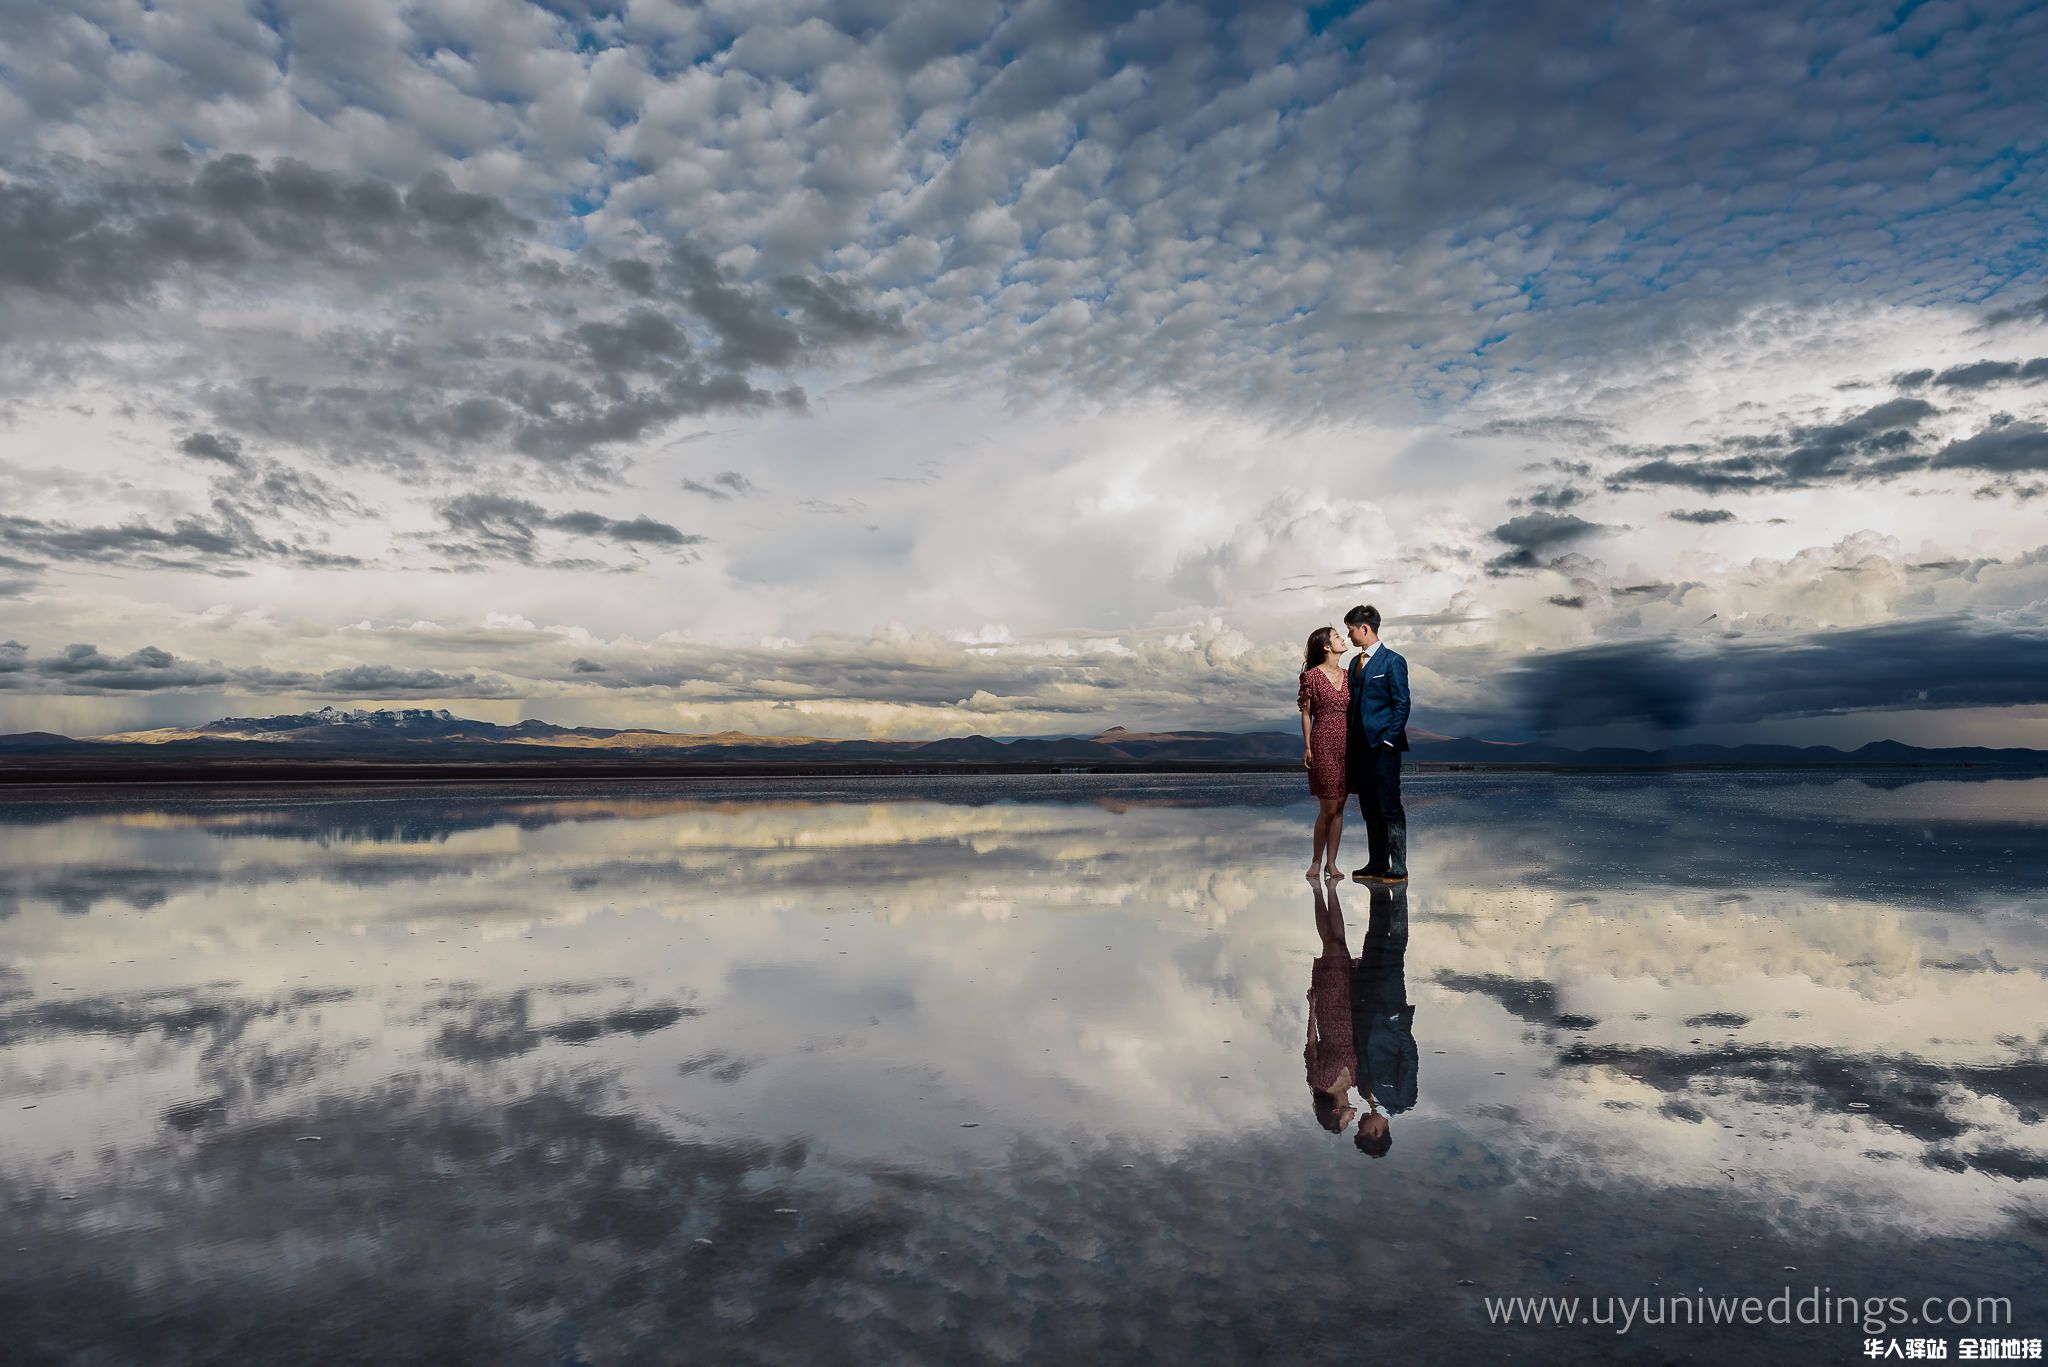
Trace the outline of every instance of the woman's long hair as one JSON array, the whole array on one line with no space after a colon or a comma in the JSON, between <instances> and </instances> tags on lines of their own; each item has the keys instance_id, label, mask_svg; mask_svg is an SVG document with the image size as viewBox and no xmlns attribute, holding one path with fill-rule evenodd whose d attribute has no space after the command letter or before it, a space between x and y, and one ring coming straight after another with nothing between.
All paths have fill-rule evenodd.
<instances>
[{"instance_id":1,"label":"woman's long hair","mask_svg":"<svg viewBox=\"0 0 2048 1367\"><path fill-rule=\"evenodd\" d=\"M1316 667L1322 663L1329 639L1335 636L1335 627L1325 626L1311 633L1307 640L1304 669Z\"/></svg>"}]
</instances>

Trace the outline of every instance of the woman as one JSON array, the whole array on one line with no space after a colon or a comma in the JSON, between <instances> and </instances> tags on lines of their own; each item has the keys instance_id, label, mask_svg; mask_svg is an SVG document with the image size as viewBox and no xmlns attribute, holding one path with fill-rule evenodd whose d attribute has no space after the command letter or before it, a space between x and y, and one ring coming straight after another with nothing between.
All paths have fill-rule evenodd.
<instances>
[{"instance_id":1,"label":"woman","mask_svg":"<svg viewBox=\"0 0 2048 1367\"><path fill-rule=\"evenodd\" d=\"M1344 652L1344 639L1334 627L1326 626L1309 635L1298 693L1304 743L1304 763L1311 793L1319 800L1310 865L1305 876L1314 882L1320 863L1324 879L1341 878L1337 862L1347 791L1345 749L1349 695L1346 673L1338 664Z\"/></svg>"},{"instance_id":2,"label":"woman","mask_svg":"<svg viewBox=\"0 0 2048 1367\"><path fill-rule=\"evenodd\" d=\"M1327 894L1319 881L1313 889L1317 927L1321 940L1321 953L1313 964L1308 996L1307 1036L1304 1053L1307 1080L1316 1117L1327 1131L1342 1134L1356 1113L1348 1095L1358 1076L1352 1001L1353 963L1346 944L1343 914L1333 886Z\"/></svg>"}]
</instances>

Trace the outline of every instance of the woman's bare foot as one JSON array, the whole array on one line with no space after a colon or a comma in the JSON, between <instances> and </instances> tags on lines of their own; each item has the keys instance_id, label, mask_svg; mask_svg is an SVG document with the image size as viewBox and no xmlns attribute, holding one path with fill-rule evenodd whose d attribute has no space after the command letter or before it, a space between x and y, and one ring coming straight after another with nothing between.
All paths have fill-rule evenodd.
<instances>
[{"instance_id":1,"label":"woman's bare foot","mask_svg":"<svg viewBox=\"0 0 2048 1367\"><path fill-rule=\"evenodd\" d=\"M1317 878L1317 866L1312 863L1308 868L1305 877L1308 881L1315 882Z\"/></svg>"},{"instance_id":2,"label":"woman's bare foot","mask_svg":"<svg viewBox=\"0 0 2048 1367\"><path fill-rule=\"evenodd\" d=\"M1340 880L1343 876L1340 870L1333 866L1325 865L1323 872L1323 877L1327 880Z\"/></svg>"}]
</instances>

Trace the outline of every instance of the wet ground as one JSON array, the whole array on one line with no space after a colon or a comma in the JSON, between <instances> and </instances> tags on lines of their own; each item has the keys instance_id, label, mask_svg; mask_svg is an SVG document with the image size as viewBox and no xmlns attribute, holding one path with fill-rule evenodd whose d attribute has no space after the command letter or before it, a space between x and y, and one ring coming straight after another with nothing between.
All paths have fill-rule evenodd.
<instances>
[{"instance_id":1,"label":"wet ground","mask_svg":"<svg viewBox=\"0 0 2048 1367\"><path fill-rule=\"evenodd\" d=\"M1409 780L1413 881L1402 894L1339 888L1347 951L1413 1010L1412 1096L1386 1084L1392 1148L1377 1158L1318 1124L1303 1071L1311 966L1321 947L1305 861L1311 807L1297 777L956 779L414 790L46 793L0 802L0 1349L7 1362L1537 1361L1852 1362L1868 1341L2040 1339L2048 1307L2048 780L1827 774L1542 777L1459 774ZM1625 1298L1757 1296L1762 1323L1645 1323L1724 1313L1646 1300L1629 1324L1504 1324L1502 1296L1578 1296L1582 1320Z\"/></svg>"}]
</instances>

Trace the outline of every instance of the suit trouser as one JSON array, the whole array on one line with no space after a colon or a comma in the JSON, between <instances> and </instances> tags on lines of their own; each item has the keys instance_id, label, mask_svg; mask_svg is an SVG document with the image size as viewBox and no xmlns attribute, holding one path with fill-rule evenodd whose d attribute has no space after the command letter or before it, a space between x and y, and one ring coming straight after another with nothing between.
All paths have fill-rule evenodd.
<instances>
[{"instance_id":1,"label":"suit trouser","mask_svg":"<svg viewBox=\"0 0 2048 1367\"><path fill-rule=\"evenodd\" d=\"M1357 789L1361 816L1368 822L1406 822L1400 787L1402 754L1391 745L1380 744L1370 747L1366 760L1352 766L1353 781Z\"/></svg>"},{"instance_id":2,"label":"suit trouser","mask_svg":"<svg viewBox=\"0 0 2048 1367\"><path fill-rule=\"evenodd\" d=\"M1401 752L1388 745L1373 745L1361 753L1354 749L1347 753L1356 757L1348 766L1351 784L1358 793L1360 811L1365 823L1369 855L1367 868L1376 873L1388 872L1392 866L1405 875L1405 815L1400 792ZM1399 850L1394 847L1395 828L1399 831Z\"/></svg>"}]
</instances>

